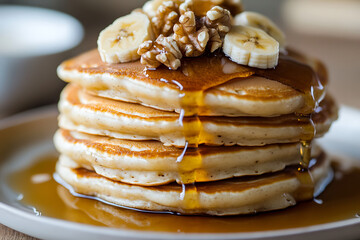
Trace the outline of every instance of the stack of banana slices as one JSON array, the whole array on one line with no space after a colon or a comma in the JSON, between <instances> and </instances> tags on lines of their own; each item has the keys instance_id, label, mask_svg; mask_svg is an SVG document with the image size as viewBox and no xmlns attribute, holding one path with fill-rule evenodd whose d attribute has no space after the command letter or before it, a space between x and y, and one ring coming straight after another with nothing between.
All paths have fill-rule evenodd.
<instances>
[{"instance_id":1,"label":"stack of banana slices","mask_svg":"<svg viewBox=\"0 0 360 240\"><path fill-rule=\"evenodd\" d=\"M319 61L285 49L285 35L267 18L255 12L242 12L233 17L234 24L223 40L222 51L191 58L181 58L181 68L174 70L161 66L155 69L150 69L141 64L137 49L144 41L156 39L151 20L157 9L164 1L154 0L146 3L142 11L135 11L119 19L100 33L97 50L92 50L62 63L58 68L58 77L69 83L62 93L59 104L59 128L53 140L60 154L55 172L66 186L77 193L121 206L150 211L160 211L193 214L227 215L246 214L285 208L294 205L299 201L307 200L320 193L329 181L331 174L330 162L321 148L312 140L326 133L337 116L337 107L332 98L325 91L327 80L323 65ZM238 1L224 0L200 1L212 7L217 5L242 4ZM306 89L318 89L321 85L321 91L315 93ZM285 53L278 54L281 47ZM286 71L287 66L291 66L291 71ZM300 82L293 82L297 79L305 79ZM175 4L183 3L179 0Z\"/></svg>"}]
</instances>

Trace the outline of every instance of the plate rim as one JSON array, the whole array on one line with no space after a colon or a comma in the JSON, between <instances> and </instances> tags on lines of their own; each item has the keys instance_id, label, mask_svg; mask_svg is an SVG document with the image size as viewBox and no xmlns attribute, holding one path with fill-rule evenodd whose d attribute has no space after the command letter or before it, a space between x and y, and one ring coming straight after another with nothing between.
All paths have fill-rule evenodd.
<instances>
[{"instance_id":1,"label":"plate rim","mask_svg":"<svg viewBox=\"0 0 360 240\"><path fill-rule=\"evenodd\" d=\"M102 235L105 237L120 237L150 239L183 239L184 236L195 239L222 239L226 240L237 239L260 239L282 237L289 237L294 235L305 234L330 230L336 230L345 227L351 227L360 224L360 217L358 220L357 218L310 226L297 228L293 228L281 230L275 230L254 232L232 233L171 233L151 231L129 230L118 229L109 227L94 226L92 225L68 221L51 217L41 216L37 216L1 202L0 203L0 212L5 211L9 214L11 214L29 221L36 221L44 227L47 225L54 227L61 227L70 230L76 230L76 231L89 233L97 235ZM1 221L3 225L8 226L7 224Z\"/></svg>"}]
</instances>

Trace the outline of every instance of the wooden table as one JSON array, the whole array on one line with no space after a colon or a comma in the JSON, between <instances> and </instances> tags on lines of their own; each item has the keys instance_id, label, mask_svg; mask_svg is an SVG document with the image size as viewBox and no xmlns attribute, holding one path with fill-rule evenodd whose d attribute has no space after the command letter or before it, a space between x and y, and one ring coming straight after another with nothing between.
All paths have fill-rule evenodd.
<instances>
[{"instance_id":1,"label":"wooden table","mask_svg":"<svg viewBox=\"0 0 360 240\"><path fill-rule=\"evenodd\" d=\"M321 37L300 36L300 35L288 31L287 34L288 41L293 48L300 49L304 52L310 55L318 58L325 62L329 71L330 81L329 92L336 98L339 103L351 106L360 109L360 67L358 58L360 55L360 41L337 39L332 39ZM35 239L1 225L0 226L0 240L18 240L22 239L31 240Z\"/></svg>"},{"instance_id":2,"label":"wooden table","mask_svg":"<svg viewBox=\"0 0 360 240\"><path fill-rule=\"evenodd\" d=\"M35 240L35 238L31 237L28 236L19 232L15 231L0 224L0 240Z\"/></svg>"}]
</instances>

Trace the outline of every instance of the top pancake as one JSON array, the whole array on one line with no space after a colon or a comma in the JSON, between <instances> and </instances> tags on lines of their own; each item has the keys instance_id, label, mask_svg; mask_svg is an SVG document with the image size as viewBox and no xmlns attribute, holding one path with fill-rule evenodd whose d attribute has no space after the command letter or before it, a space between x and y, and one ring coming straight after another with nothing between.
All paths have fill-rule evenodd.
<instances>
[{"instance_id":1,"label":"top pancake","mask_svg":"<svg viewBox=\"0 0 360 240\"><path fill-rule=\"evenodd\" d=\"M138 103L160 109L181 112L181 109L186 109L185 114L239 116L275 116L285 114L295 113L309 114L314 108L311 99L310 92L314 92L315 101L320 101L324 94L323 87L326 83L326 73L321 63L296 56L292 58L284 56L279 59L279 65L274 69L263 70L251 68L234 63L224 56L204 56L196 58L188 58L184 60L181 69L174 71L161 67L155 70L147 69L138 61L134 62L117 64L109 64L102 62L97 51L93 50L61 64L58 69L58 76L65 81L75 83L100 96L109 98ZM305 60L309 65L303 63Z\"/></svg>"}]
</instances>

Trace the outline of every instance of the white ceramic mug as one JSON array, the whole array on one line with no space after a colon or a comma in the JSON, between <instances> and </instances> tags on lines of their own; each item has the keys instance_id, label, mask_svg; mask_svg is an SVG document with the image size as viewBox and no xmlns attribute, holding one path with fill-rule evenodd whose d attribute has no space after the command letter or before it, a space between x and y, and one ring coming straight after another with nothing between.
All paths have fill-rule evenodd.
<instances>
[{"instance_id":1,"label":"white ceramic mug","mask_svg":"<svg viewBox=\"0 0 360 240\"><path fill-rule=\"evenodd\" d=\"M32 7L9 5L0 5L0 116L2 116L37 105L45 103L56 98L62 85L61 81L56 78L56 67L61 61L70 56L70 50L79 44L83 37L83 27L76 19L63 13L47 9Z\"/></svg>"}]
</instances>

